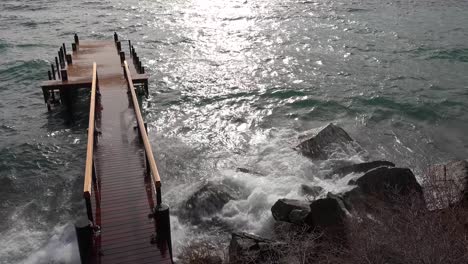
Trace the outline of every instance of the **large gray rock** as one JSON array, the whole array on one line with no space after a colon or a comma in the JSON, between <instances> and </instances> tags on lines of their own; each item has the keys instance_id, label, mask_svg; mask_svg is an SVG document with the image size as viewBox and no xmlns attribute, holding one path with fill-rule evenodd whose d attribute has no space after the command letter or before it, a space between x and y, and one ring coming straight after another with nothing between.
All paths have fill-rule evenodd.
<instances>
[{"instance_id":1,"label":"large gray rock","mask_svg":"<svg viewBox=\"0 0 468 264\"><path fill-rule=\"evenodd\" d=\"M305 201L290 199L279 199L273 206L271 209L272 214L275 220L280 221L288 222L298 224L302 223L303 220L310 210L309 207L309 202Z\"/></svg>"},{"instance_id":2,"label":"large gray rock","mask_svg":"<svg viewBox=\"0 0 468 264\"><path fill-rule=\"evenodd\" d=\"M315 136L308 139L300 143L297 147L301 152L304 155L313 159L319 159L324 160L329 158L332 153L339 152L350 153L350 145L353 150L361 151L362 150L358 144L347 134L345 130L333 124L330 124L322 130Z\"/></svg>"},{"instance_id":3,"label":"large gray rock","mask_svg":"<svg viewBox=\"0 0 468 264\"><path fill-rule=\"evenodd\" d=\"M460 160L456 161L453 161L443 164L434 165L429 168L425 176L424 189L426 199L431 207L436 208L443 208L460 203L466 205L468 198L468 161L464 160Z\"/></svg>"},{"instance_id":4,"label":"large gray rock","mask_svg":"<svg viewBox=\"0 0 468 264\"><path fill-rule=\"evenodd\" d=\"M221 184L217 184L210 182L201 187L192 194L182 206L182 217L188 218L192 223L196 224L200 222L205 217L210 216L220 211L226 203L227 203L231 200L235 199L236 196L235 191L225 185Z\"/></svg>"},{"instance_id":5,"label":"large gray rock","mask_svg":"<svg viewBox=\"0 0 468 264\"><path fill-rule=\"evenodd\" d=\"M271 261L279 259L283 253L285 248L287 245L284 243L271 240L259 237L251 234L240 232L233 232L229 247L229 263L233 264L236 263L271 263Z\"/></svg>"},{"instance_id":6,"label":"large gray rock","mask_svg":"<svg viewBox=\"0 0 468 264\"><path fill-rule=\"evenodd\" d=\"M395 167L395 164L391 162L387 161L370 161L372 162L367 162L363 163L355 164L339 168L339 169L334 170L332 174L336 174L342 176L352 173L362 173L367 172L373 169L381 167Z\"/></svg>"},{"instance_id":7,"label":"large gray rock","mask_svg":"<svg viewBox=\"0 0 468 264\"><path fill-rule=\"evenodd\" d=\"M402 195L406 195L414 193L418 194L422 194L422 187L420 186L411 170L406 168L391 168L381 167L368 172L358 179L357 178L356 183L364 194L368 194L376 195L383 194Z\"/></svg>"}]
</instances>

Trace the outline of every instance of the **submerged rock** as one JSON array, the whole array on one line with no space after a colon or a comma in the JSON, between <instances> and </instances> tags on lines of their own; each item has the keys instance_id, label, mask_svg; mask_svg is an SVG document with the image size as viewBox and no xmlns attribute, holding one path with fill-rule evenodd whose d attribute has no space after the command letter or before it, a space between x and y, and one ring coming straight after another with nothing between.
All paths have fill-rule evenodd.
<instances>
[{"instance_id":1,"label":"submerged rock","mask_svg":"<svg viewBox=\"0 0 468 264\"><path fill-rule=\"evenodd\" d=\"M281 255L287 245L284 243L271 240L259 237L251 234L238 232L233 232L229 247L229 263L268 263L269 259L274 259Z\"/></svg>"},{"instance_id":2,"label":"submerged rock","mask_svg":"<svg viewBox=\"0 0 468 264\"><path fill-rule=\"evenodd\" d=\"M333 124L330 124L322 130L315 136L304 141L300 143L297 147L303 155L313 159L319 159L324 160L329 158L335 151L339 150L343 152L348 153L349 145L353 145L353 148L357 148L359 152L361 149L357 143L347 134L345 130Z\"/></svg>"},{"instance_id":3,"label":"submerged rock","mask_svg":"<svg viewBox=\"0 0 468 264\"><path fill-rule=\"evenodd\" d=\"M387 161L370 161L372 162L368 162L350 165L348 166L342 167L333 171L332 175L335 174L342 176L352 173L360 173L367 172L373 169L380 167L395 167L395 164L391 162Z\"/></svg>"},{"instance_id":4,"label":"submerged rock","mask_svg":"<svg viewBox=\"0 0 468 264\"><path fill-rule=\"evenodd\" d=\"M464 160L460 160L456 161L453 161L443 164L434 165L429 168L425 176L424 190L426 198L431 207L439 208L443 208L460 203L464 205L468 205L468 161Z\"/></svg>"},{"instance_id":5,"label":"submerged rock","mask_svg":"<svg viewBox=\"0 0 468 264\"><path fill-rule=\"evenodd\" d=\"M301 184L301 192L303 195L315 197L319 196L320 194L323 190L323 188L319 186L312 186L304 184Z\"/></svg>"},{"instance_id":6,"label":"submerged rock","mask_svg":"<svg viewBox=\"0 0 468 264\"><path fill-rule=\"evenodd\" d=\"M182 216L188 218L193 223L197 223L201 221L203 217L210 216L220 211L226 203L227 203L231 200L235 199L235 191L225 185L221 184L217 184L210 182L201 187L191 195L188 199L183 205L183 211Z\"/></svg>"},{"instance_id":7,"label":"submerged rock","mask_svg":"<svg viewBox=\"0 0 468 264\"><path fill-rule=\"evenodd\" d=\"M309 213L310 209L309 206L309 202L305 201L290 199L279 199L273 206L271 209L272 214L274 219L278 221L282 221L287 222L298 224L302 222L305 216Z\"/></svg>"}]
</instances>

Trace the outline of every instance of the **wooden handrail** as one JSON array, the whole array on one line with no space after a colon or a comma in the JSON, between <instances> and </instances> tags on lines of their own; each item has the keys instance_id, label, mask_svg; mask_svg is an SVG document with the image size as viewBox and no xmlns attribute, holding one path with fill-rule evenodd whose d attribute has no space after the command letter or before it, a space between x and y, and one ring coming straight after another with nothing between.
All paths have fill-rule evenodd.
<instances>
[{"instance_id":1,"label":"wooden handrail","mask_svg":"<svg viewBox=\"0 0 468 264\"><path fill-rule=\"evenodd\" d=\"M128 85L131 95L136 117L137 119L137 123L140 133L144 146L149 165L151 170L154 183L158 193L157 194L158 197L157 202L159 206L161 203L161 194L160 192L161 182L159 174L156 163L154 158L153 153L148 136L146 132L145 125L141 113L134 86L130 71L128 65L127 61L124 61L124 68Z\"/></svg>"},{"instance_id":2,"label":"wooden handrail","mask_svg":"<svg viewBox=\"0 0 468 264\"><path fill-rule=\"evenodd\" d=\"M93 169L94 141L95 125L95 112L96 98L97 76L97 67L96 63L93 63L92 85L91 88L90 108L89 115L88 136L87 145L87 151L85 171L84 184L84 194L85 198L90 198L91 194L92 185Z\"/></svg>"}]
</instances>

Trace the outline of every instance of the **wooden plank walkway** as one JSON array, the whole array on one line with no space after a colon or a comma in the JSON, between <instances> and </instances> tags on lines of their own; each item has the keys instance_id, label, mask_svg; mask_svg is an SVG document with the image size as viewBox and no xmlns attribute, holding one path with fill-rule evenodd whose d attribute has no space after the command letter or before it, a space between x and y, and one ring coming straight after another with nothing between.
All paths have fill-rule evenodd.
<instances>
[{"instance_id":1,"label":"wooden plank walkway","mask_svg":"<svg viewBox=\"0 0 468 264\"><path fill-rule=\"evenodd\" d=\"M72 63L67 66L68 81L54 80L45 82L42 87L47 90L51 87L59 87L63 89L78 87L77 82L85 86L91 83L91 73L94 61L97 65L98 83L100 95L100 102L96 104L96 119L95 124L99 134L94 145L94 168L97 180L94 187L92 203L92 215L94 226L100 228L94 238L94 255L91 259L90 263L172 263L168 245L155 242L156 226L152 216L155 205L154 187L145 165L145 151L137 127L137 119L122 66L122 62L114 41L90 41L81 42L72 56ZM137 73L135 65L131 62L129 66L131 75L144 80L146 76Z\"/></svg>"}]
</instances>

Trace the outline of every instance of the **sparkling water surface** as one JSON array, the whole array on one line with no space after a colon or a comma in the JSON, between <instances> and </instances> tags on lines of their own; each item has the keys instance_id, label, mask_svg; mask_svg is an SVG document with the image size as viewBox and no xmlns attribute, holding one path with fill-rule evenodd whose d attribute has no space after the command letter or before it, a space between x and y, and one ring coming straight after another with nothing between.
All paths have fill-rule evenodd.
<instances>
[{"instance_id":1,"label":"sparkling water surface","mask_svg":"<svg viewBox=\"0 0 468 264\"><path fill-rule=\"evenodd\" d=\"M84 93L78 102L75 122L66 121L63 111L47 112L39 85L46 78L49 65L61 43L71 44L75 32L83 39L111 39L114 31L133 42L150 76L150 98L144 102L144 113L163 183L164 199L174 210L172 229L176 251L191 240L205 238L226 243L232 230L241 230L269 236L272 222L270 207L280 197L300 198L299 184L318 185L335 192L342 190L349 179L327 180L322 177L334 162L341 159L356 162L368 159L385 159L410 168L419 176L428 164L468 156L468 0L433 1L339 0L232 0L118 0L88 1L2 0L0 4L0 208L0 263L79 263L72 222L82 213L82 190L86 144L87 98ZM365 156L357 154L332 160L313 162L293 151L300 137L317 131L330 122L340 125L368 151ZM176 215L180 204L201 184L207 181L221 182L241 192L238 199L229 202L216 217L220 224L195 226ZM248 168L252 173L239 172L237 168Z\"/></svg>"}]
</instances>

